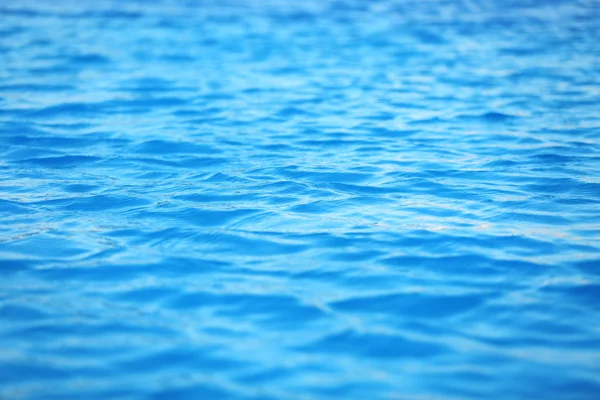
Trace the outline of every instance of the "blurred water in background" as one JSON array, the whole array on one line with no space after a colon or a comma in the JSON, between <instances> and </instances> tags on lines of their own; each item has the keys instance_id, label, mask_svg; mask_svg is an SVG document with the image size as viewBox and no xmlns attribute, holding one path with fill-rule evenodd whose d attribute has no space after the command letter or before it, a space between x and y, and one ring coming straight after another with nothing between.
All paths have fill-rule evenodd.
<instances>
[{"instance_id":1,"label":"blurred water in background","mask_svg":"<svg viewBox=\"0 0 600 400\"><path fill-rule=\"evenodd\" d=\"M20 0L0 5L0 399L531 399L591 399L600 397L600 10L598 1L392 1L36 1Z\"/></svg>"}]
</instances>

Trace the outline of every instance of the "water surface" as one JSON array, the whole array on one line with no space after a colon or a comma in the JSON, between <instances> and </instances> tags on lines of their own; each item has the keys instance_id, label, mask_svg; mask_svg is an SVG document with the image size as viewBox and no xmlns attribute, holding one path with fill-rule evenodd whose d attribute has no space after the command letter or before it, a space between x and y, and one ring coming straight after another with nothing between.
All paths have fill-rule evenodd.
<instances>
[{"instance_id":1,"label":"water surface","mask_svg":"<svg viewBox=\"0 0 600 400\"><path fill-rule=\"evenodd\" d=\"M591 399L600 397L600 15L597 1L260 1L5 1L0 8L0 399Z\"/></svg>"}]
</instances>

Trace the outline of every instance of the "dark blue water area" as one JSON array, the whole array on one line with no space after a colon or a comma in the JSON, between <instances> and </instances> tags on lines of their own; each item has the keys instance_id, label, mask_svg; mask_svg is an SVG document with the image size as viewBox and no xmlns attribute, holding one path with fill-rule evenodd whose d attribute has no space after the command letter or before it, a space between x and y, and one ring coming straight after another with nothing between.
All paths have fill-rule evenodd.
<instances>
[{"instance_id":1,"label":"dark blue water area","mask_svg":"<svg viewBox=\"0 0 600 400\"><path fill-rule=\"evenodd\" d=\"M600 399L600 5L598 1L467 0L143 1L7 0L0 2L0 399L253 399Z\"/></svg>"}]
</instances>

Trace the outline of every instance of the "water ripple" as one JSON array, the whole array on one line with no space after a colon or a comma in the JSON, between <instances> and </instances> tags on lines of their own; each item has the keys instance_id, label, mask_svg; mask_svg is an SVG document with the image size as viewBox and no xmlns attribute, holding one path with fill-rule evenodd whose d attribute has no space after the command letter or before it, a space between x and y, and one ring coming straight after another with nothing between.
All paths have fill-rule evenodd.
<instances>
[{"instance_id":1,"label":"water ripple","mask_svg":"<svg viewBox=\"0 0 600 400\"><path fill-rule=\"evenodd\" d=\"M600 143L597 3L589 0L541 2L351 0L238 2L134 1L25 1L0 7L0 398L33 399L364 399L456 399L511 398L594 399L600 397Z\"/></svg>"}]
</instances>

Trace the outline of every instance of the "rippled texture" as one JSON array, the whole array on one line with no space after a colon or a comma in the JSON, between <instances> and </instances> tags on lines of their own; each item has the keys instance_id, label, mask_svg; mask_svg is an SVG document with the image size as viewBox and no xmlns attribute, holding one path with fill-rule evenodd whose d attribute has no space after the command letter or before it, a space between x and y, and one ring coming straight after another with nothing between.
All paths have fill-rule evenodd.
<instances>
[{"instance_id":1,"label":"rippled texture","mask_svg":"<svg viewBox=\"0 0 600 400\"><path fill-rule=\"evenodd\" d=\"M597 1L235 1L67 1L4 1L0 9L0 399L24 399L587 399L600 398L600 13Z\"/></svg>"}]
</instances>

